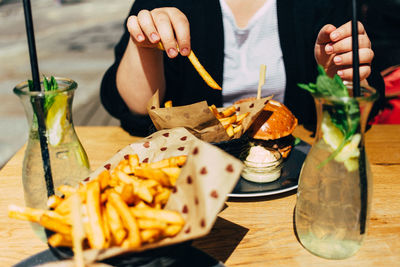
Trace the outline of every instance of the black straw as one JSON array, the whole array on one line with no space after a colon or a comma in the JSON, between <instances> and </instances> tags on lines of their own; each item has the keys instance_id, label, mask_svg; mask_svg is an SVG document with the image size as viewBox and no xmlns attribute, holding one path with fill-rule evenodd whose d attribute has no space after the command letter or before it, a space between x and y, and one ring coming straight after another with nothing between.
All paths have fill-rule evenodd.
<instances>
[{"instance_id":1,"label":"black straw","mask_svg":"<svg viewBox=\"0 0 400 267\"><path fill-rule=\"evenodd\" d=\"M41 91L40 81L38 67L38 63L36 49L33 24L30 0L23 0L23 4L25 17L25 22L29 51L31 67L32 76L33 84L33 90L36 91Z\"/></svg>"},{"instance_id":2,"label":"black straw","mask_svg":"<svg viewBox=\"0 0 400 267\"><path fill-rule=\"evenodd\" d=\"M357 12L357 4L356 0L352 0L352 40L353 70L353 96L355 97L359 97L360 95L360 83L359 64L359 52L358 33Z\"/></svg>"},{"instance_id":3,"label":"black straw","mask_svg":"<svg viewBox=\"0 0 400 267\"><path fill-rule=\"evenodd\" d=\"M46 128L44 116L44 100L43 96L37 95L32 100L33 108L37 118L42 160L46 184L47 193L48 197L54 194L54 185L51 171L51 167L48 147L46 133ZM33 25L31 7L30 0L23 0L23 5L24 9L26 30L29 50L32 76L33 86L30 90L40 92L41 90L38 67L38 62L37 58L35 41Z\"/></svg>"}]
</instances>

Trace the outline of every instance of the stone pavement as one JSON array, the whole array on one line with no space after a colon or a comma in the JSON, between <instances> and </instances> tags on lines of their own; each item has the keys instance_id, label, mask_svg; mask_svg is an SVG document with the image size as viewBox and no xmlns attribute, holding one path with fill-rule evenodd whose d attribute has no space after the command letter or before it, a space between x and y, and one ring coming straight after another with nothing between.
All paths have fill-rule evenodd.
<instances>
[{"instance_id":1,"label":"stone pavement","mask_svg":"<svg viewBox=\"0 0 400 267\"><path fill-rule=\"evenodd\" d=\"M70 0L61 5L56 0L31 0L40 73L51 75L71 78L79 84L74 98L73 111L74 120L79 119L79 109L94 100L98 101L100 84L102 76L113 60L113 48L121 35L125 18L133 1L85 0ZM12 91L15 85L29 78L31 75L22 4L21 0L3 0L0 4L0 144L0 168L26 141L28 130L27 124L22 105ZM110 124L117 124L115 119Z\"/></svg>"}]
</instances>

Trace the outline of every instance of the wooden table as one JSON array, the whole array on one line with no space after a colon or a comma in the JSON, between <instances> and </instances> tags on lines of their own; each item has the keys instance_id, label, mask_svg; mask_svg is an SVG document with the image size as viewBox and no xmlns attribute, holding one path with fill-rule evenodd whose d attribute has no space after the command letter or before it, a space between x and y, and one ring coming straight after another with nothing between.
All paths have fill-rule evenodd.
<instances>
[{"instance_id":1,"label":"wooden table","mask_svg":"<svg viewBox=\"0 0 400 267\"><path fill-rule=\"evenodd\" d=\"M373 195L373 203L367 236L361 249L356 255L348 259L339 261L327 260L312 255L303 248L296 238L293 226L293 215L296 199L295 191L274 196L244 199L229 199L226 203L226 207L221 213L211 233L207 236L195 241L194 245L229 266L400 266L400 125L377 125L368 131L366 145L368 156L370 160L374 178ZM21 169L24 150L22 148L6 165L0 172L0 258L1 266L9 266L48 248L34 234L27 222L12 220L7 217L7 205L12 204L23 205L23 191L21 179ZM117 127L77 127L77 132L88 154L93 170L99 166L117 151L138 139L129 135ZM296 131L297 135L309 140L307 132L300 129Z\"/></svg>"}]
</instances>

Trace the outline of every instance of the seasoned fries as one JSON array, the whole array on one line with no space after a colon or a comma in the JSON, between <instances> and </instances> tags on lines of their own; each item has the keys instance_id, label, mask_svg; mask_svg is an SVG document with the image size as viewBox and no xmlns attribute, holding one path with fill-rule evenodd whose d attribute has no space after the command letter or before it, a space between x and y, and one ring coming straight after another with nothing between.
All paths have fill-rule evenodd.
<instances>
[{"instance_id":1,"label":"seasoned fries","mask_svg":"<svg viewBox=\"0 0 400 267\"><path fill-rule=\"evenodd\" d=\"M243 131L242 123L245 118L251 113L248 112L239 114L235 106L230 106L224 109L220 113L214 104L208 107L210 110L219 121L222 125L226 131L226 132L229 137L233 137L237 133ZM170 164L167 159L166 160L150 164L154 168L160 168L165 165ZM168 101L168 107L172 107L172 101ZM173 158L169 159L170 160Z\"/></svg>"},{"instance_id":2,"label":"seasoned fries","mask_svg":"<svg viewBox=\"0 0 400 267\"><path fill-rule=\"evenodd\" d=\"M242 125L243 120L249 115L249 112L245 113L239 114L238 113L235 106L230 106L224 109L220 112L217 109L213 104L210 108L210 109L223 126L225 128L226 132L230 138L236 134L236 133L241 132L243 128Z\"/></svg>"},{"instance_id":3,"label":"seasoned fries","mask_svg":"<svg viewBox=\"0 0 400 267\"><path fill-rule=\"evenodd\" d=\"M56 196L49 197L48 205L52 210L43 210L21 207L13 205L9 206L9 217L38 223L55 233L49 237L48 241L51 246L63 246L74 247L74 251L80 253L80 247L96 249L103 249L115 246L126 248L136 249L145 244L157 241L166 237L172 237L180 232L185 223L180 213L163 209L179 176L181 168L186 162L186 156L178 156L151 163L140 163L138 155L126 155L113 170L103 170L98 176L85 184L81 184L77 189L67 186L62 186L56 189L63 194L63 198Z\"/></svg>"}]
</instances>

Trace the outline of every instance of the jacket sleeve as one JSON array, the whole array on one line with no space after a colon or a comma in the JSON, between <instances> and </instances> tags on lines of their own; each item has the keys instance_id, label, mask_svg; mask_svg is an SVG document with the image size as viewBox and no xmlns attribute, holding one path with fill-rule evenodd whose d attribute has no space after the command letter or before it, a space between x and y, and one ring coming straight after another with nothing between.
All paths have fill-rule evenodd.
<instances>
[{"instance_id":1,"label":"jacket sleeve","mask_svg":"<svg viewBox=\"0 0 400 267\"><path fill-rule=\"evenodd\" d=\"M126 26L127 17L124 24L124 32L119 42L116 46L114 52L115 60L111 67L106 72L103 77L101 84L100 93L101 101L106 110L114 117L120 120L121 124L121 127L132 135L145 136L152 132L152 123L148 115L141 115L132 113L120 95L116 86L116 73L127 46L130 36ZM151 10L157 7L158 5L157 1L149 0L136 0L131 9L129 15L136 15L140 10L144 9Z\"/></svg>"}]
</instances>

